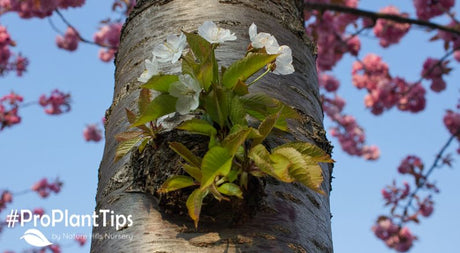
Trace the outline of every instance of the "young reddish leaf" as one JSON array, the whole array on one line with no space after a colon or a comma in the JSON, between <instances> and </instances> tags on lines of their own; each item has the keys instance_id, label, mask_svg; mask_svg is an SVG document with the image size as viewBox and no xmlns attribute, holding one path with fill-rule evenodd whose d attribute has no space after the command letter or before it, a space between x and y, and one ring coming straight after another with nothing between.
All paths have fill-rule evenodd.
<instances>
[{"instance_id":1,"label":"young reddish leaf","mask_svg":"<svg viewBox=\"0 0 460 253\"><path fill-rule=\"evenodd\" d=\"M138 137L119 143L119 145L117 147L115 155L114 162L116 162L129 152L134 146L144 138L142 137Z\"/></svg>"},{"instance_id":2,"label":"young reddish leaf","mask_svg":"<svg viewBox=\"0 0 460 253\"><path fill-rule=\"evenodd\" d=\"M232 165L232 160L233 158L225 148L219 146L215 146L208 151L203 158L201 168L202 173L201 188L203 189L207 187L213 183L216 176L220 175L225 176L229 173Z\"/></svg>"},{"instance_id":3,"label":"young reddish leaf","mask_svg":"<svg viewBox=\"0 0 460 253\"><path fill-rule=\"evenodd\" d=\"M166 180L158 190L159 193L165 193L192 186L196 185L193 178L187 176L181 175L175 175Z\"/></svg>"},{"instance_id":4,"label":"young reddish leaf","mask_svg":"<svg viewBox=\"0 0 460 253\"><path fill-rule=\"evenodd\" d=\"M237 84L233 87L233 90L237 95L242 96L243 96L249 93L248 87L246 83L241 81L242 80L238 80Z\"/></svg>"},{"instance_id":5,"label":"young reddish leaf","mask_svg":"<svg viewBox=\"0 0 460 253\"><path fill-rule=\"evenodd\" d=\"M186 202L186 204L188 211L189 215L192 219L194 222L196 228L197 228L201 211L203 199L206 197L209 191L206 189L196 188L191 194L188 198Z\"/></svg>"},{"instance_id":6,"label":"young reddish leaf","mask_svg":"<svg viewBox=\"0 0 460 253\"><path fill-rule=\"evenodd\" d=\"M143 88L153 89L154 90L165 93L168 93L170 85L175 82L178 82L179 80L177 75L156 75L151 78L148 82L141 86Z\"/></svg>"},{"instance_id":7,"label":"young reddish leaf","mask_svg":"<svg viewBox=\"0 0 460 253\"><path fill-rule=\"evenodd\" d=\"M140 114L142 114L150 103L151 101L150 91L147 89L143 89L145 88L141 89L139 97L138 106Z\"/></svg>"},{"instance_id":8,"label":"young reddish leaf","mask_svg":"<svg viewBox=\"0 0 460 253\"><path fill-rule=\"evenodd\" d=\"M194 166L199 167L200 167L202 162L200 158L195 155L185 146L181 143L177 142L170 142L169 145L170 148L178 154L189 163Z\"/></svg>"},{"instance_id":9,"label":"young reddish leaf","mask_svg":"<svg viewBox=\"0 0 460 253\"><path fill-rule=\"evenodd\" d=\"M262 53L249 53L243 58L233 63L225 72L223 76L222 84L226 87L231 89L240 81L244 82L251 76L257 72L269 63L273 62L279 54L270 55Z\"/></svg>"},{"instance_id":10,"label":"young reddish leaf","mask_svg":"<svg viewBox=\"0 0 460 253\"><path fill-rule=\"evenodd\" d=\"M135 122L137 117L135 113L126 108L125 109L127 118L129 123L132 124Z\"/></svg>"},{"instance_id":11,"label":"young reddish leaf","mask_svg":"<svg viewBox=\"0 0 460 253\"><path fill-rule=\"evenodd\" d=\"M136 122L131 125L131 127L136 127L157 119L158 118L165 115L176 111L176 104L177 98L167 94L161 94L152 101L147 107Z\"/></svg>"},{"instance_id":12,"label":"young reddish leaf","mask_svg":"<svg viewBox=\"0 0 460 253\"><path fill-rule=\"evenodd\" d=\"M225 183L218 187L218 191L223 194L230 196L235 196L241 199L243 198L243 193L238 185L231 183Z\"/></svg>"},{"instance_id":13,"label":"young reddish leaf","mask_svg":"<svg viewBox=\"0 0 460 253\"><path fill-rule=\"evenodd\" d=\"M231 200L227 198L222 195L215 186L215 184L211 184L208 188L210 192L214 197L214 198L220 202L221 200L225 200L227 201Z\"/></svg>"},{"instance_id":14,"label":"young reddish leaf","mask_svg":"<svg viewBox=\"0 0 460 253\"><path fill-rule=\"evenodd\" d=\"M123 132L116 135L115 134L115 138L118 142L122 142L127 141L131 139L139 137L143 132L139 131L129 131L127 132Z\"/></svg>"}]
</instances>

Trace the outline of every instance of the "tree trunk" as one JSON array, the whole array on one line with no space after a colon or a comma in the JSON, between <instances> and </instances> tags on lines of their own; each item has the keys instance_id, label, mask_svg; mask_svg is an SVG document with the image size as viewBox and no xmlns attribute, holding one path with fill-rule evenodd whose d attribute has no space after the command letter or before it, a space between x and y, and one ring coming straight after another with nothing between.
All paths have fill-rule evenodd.
<instances>
[{"instance_id":1,"label":"tree trunk","mask_svg":"<svg viewBox=\"0 0 460 253\"><path fill-rule=\"evenodd\" d=\"M259 31L273 34L281 45L287 45L292 48L296 73L286 76L268 75L251 90L266 93L296 108L302 116L302 120L290 123L293 135L278 134L270 139L271 146L287 140L297 140L314 142L329 153L331 149L322 125L323 115L319 98L313 46L304 34L302 0L141 0L129 18L123 29L119 51L116 59L115 88L113 104L107 112L106 143L103 159L100 166L96 211L109 208L116 214L132 215L133 225L120 228L99 226L93 228L92 252L329 252L333 252L331 235L329 197L332 166L322 164L324 180L322 187L326 195L318 194L298 184L280 183L267 177L261 191L252 193L257 199L244 215L229 211L230 204L205 204L198 229L194 228L192 220L178 208L175 213L167 208L169 200L160 198L154 192L171 171L180 169L179 159L167 147L167 141L178 140L194 143L206 142L204 138L184 136L175 131L159 136L157 148L147 147L142 154L133 152L114 164L114 157L117 143L113 136L129 128L125 113L125 107L135 111L139 90L137 79L143 70L143 60L150 57L153 47L164 40L169 33L179 34L180 30L193 31L206 20L212 20L222 27L227 28L236 33L238 40L234 42L227 42L217 49L216 54L220 65L228 66L232 62L242 57L249 43L248 28L253 21L257 25Z\"/></svg>"}]
</instances>

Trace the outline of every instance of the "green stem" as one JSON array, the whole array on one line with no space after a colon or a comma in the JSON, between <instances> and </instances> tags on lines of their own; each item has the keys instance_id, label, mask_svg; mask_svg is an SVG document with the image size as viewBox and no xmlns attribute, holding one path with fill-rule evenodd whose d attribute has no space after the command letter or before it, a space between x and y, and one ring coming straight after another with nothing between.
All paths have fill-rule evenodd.
<instances>
[{"instance_id":1,"label":"green stem","mask_svg":"<svg viewBox=\"0 0 460 253\"><path fill-rule=\"evenodd\" d=\"M258 77L252 81L252 82L248 84L248 88L250 86L259 80L263 77L270 72L271 72L269 67L268 69L267 67L267 70Z\"/></svg>"}]
</instances>

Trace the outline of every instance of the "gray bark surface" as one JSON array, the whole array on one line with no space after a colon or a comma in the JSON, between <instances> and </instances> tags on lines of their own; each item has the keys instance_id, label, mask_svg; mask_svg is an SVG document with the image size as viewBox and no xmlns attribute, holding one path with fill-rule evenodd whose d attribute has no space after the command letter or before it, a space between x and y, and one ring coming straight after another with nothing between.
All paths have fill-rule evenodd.
<instances>
[{"instance_id":1,"label":"gray bark surface","mask_svg":"<svg viewBox=\"0 0 460 253\"><path fill-rule=\"evenodd\" d=\"M140 84L137 80L144 68L144 59L150 58L153 47L164 40L169 33L177 34L181 31L195 31L205 20L212 20L222 27L227 28L236 33L239 40L225 43L215 51L220 64L225 66L242 57L249 43L248 27L254 22L258 27L258 31L272 33L281 44L290 46L293 52L295 73L287 76L268 75L256 86L250 88L254 91L264 92L296 108L302 114L302 120L291 123L292 135L277 135L270 139L270 147L288 140L297 140L314 142L330 154L331 150L322 125L323 116L319 97L316 71L312 45L304 35L302 1L290 0L281 1L277 0L141 0L123 28L119 51L116 60L115 87L113 103L107 112L106 141L103 159L100 166L96 209L111 209L117 214L132 215L134 225L117 230L113 227L94 227L91 252L333 252L331 234L329 196L332 165L322 165L324 178L322 188L326 194L320 195L298 184L286 184L267 179L262 203L252 217L234 225L221 214L215 222L212 217L202 217L198 229L194 228L191 219L185 215L176 215L161 211L158 197L151 194L159 187L158 172L164 177L181 169L178 160L164 143L178 138L185 142L196 143L206 139L189 138L174 131L162 137L158 149L148 148L141 154L127 155L114 164L115 151L118 144L114 137L118 133L125 131L129 126L125 114L125 107L135 111Z\"/></svg>"}]
</instances>

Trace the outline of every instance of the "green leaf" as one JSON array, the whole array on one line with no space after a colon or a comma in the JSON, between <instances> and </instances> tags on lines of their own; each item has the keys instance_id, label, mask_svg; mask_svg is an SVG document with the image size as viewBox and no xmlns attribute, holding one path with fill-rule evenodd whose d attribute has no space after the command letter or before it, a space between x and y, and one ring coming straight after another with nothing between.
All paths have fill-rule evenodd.
<instances>
[{"instance_id":1,"label":"green leaf","mask_svg":"<svg viewBox=\"0 0 460 253\"><path fill-rule=\"evenodd\" d=\"M205 108L207 112L213 121L217 123L219 126L224 127L228 117L229 113L229 109L231 98L231 94L223 89L224 88L214 85L212 90L205 98Z\"/></svg>"},{"instance_id":2,"label":"green leaf","mask_svg":"<svg viewBox=\"0 0 460 253\"><path fill-rule=\"evenodd\" d=\"M312 162L311 160L307 160L311 157L304 157L307 163L307 167L306 167L305 171L301 171L291 172L291 174L296 180L297 181L303 184L313 190L319 193L324 194L324 191L321 190L321 184L323 180L322 172L321 168L317 162Z\"/></svg>"},{"instance_id":3,"label":"green leaf","mask_svg":"<svg viewBox=\"0 0 460 253\"><path fill-rule=\"evenodd\" d=\"M202 162L200 158L195 155L185 146L181 143L177 142L170 142L169 145L170 148L178 154L185 160L192 165L198 167L200 167Z\"/></svg>"},{"instance_id":4,"label":"green leaf","mask_svg":"<svg viewBox=\"0 0 460 253\"><path fill-rule=\"evenodd\" d=\"M238 96L234 96L232 100L231 101L229 109L229 116L232 123L234 125L240 124L241 125L248 125L246 118L247 113L245 109Z\"/></svg>"},{"instance_id":5,"label":"green leaf","mask_svg":"<svg viewBox=\"0 0 460 253\"><path fill-rule=\"evenodd\" d=\"M203 199L206 197L209 192L207 189L196 188L192 193L191 193L186 202L186 204L188 211L189 215L192 219L194 222L196 228L197 228L201 211Z\"/></svg>"},{"instance_id":6,"label":"green leaf","mask_svg":"<svg viewBox=\"0 0 460 253\"><path fill-rule=\"evenodd\" d=\"M204 135L209 136L213 136L217 134L217 131L208 121L194 118L192 119L184 122L176 128L178 129L187 131L191 133Z\"/></svg>"},{"instance_id":7,"label":"green leaf","mask_svg":"<svg viewBox=\"0 0 460 253\"><path fill-rule=\"evenodd\" d=\"M192 51L197 59L202 63L207 59L213 50L212 49L212 45L206 40L200 36L196 34L184 32L185 35L187 39L187 41Z\"/></svg>"},{"instance_id":8,"label":"green leaf","mask_svg":"<svg viewBox=\"0 0 460 253\"><path fill-rule=\"evenodd\" d=\"M248 114L257 119L262 121L266 118L273 114L280 113L279 117L274 127L284 131L288 131L286 119L291 118L299 118L298 113L293 109L280 101L262 93L258 93L254 94L250 93L250 94L240 97L240 100L243 104Z\"/></svg>"},{"instance_id":9,"label":"green leaf","mask_svg":"<svg viewBox=\"0 0 460 253\"><path fill-rule=\"evenodd\" d=\"M323 180L321 167L319 166L317 162L312 160L311 157L302 154L302 153L291 147L284 147L275 149L272 154L277 154L282 155L290 161L291 165L289 169L289 173L296 181L300 182L315 191L322 193L320 187Z\"/></svg>"},{"instance_id":10,"label":"green leaf","mask_svg":"<svg viewBox=\"0 0 460 253\"><path fill-rule=\"evenodd\" d=\"M150 91L147 89L142 88L140 92L138 104L138 108L141 115L144 112L148 105L151 101Z\"/></svg>"},{"instance_id":11,"label":"green leaf","mask_svg":"<svg viewBox=\"0 0 460 253\"><path fill-rule=\"evenodd\" d=\"M123 132L116 135L115 134L115 138L118 142L122 142L139 137L143 132L139 131L126 131L128 132Z\"/></svg>"},{"instance_id":12,"label":"green leaf","mask_svg":"<svg viewBox=\"0 0 460 253\"><path fill-rule=\"evenodd\" d=\"M250 150L250 151L248 156L261 171L265 173L278 179L280 178L274 173L274 169L272 165L272 161L270 158L270 154L267 150L264 145L260 144L255 146Z\"/></svg>"},{"instance_id":13,"label":"green leaf","mask_svg":"<svg viewBox=\"0 0 460 253\"><path fill-rule=\"evenodd\" d=\"M304 155L311 157L311 160L317 162L333 163L334 161L326 152L319 147L314 144L306 142L290 142L292 143L287 143L276 148L275 150L279 148L290 147L291 147L295 149Z\"/></svg>"},{"instance_id":14,"label":"green leaf","mask_svg":"<svg viewBox=\"0 0 460 253\"><path fill-rule=\"evenodd\" d=\"M175 82L178 82L179 80L177 75L157 75L150 78L148 82L141 86L143 88L153 89L154 90L165 93L168 93L170 85Z\"/></svg>"},{"instance_id":15,"label":"green leaf","mask_svg":"<svg viewBox=\"0 0 460 253\"><path fill-rule=\"evenodd\" d=\"M277 54L271 55L266 54L262 53L250 53L243 58L233 63L224 73L222 82L224 86L228 88L232 88L240 81L244 82L251 76L261 69L266 65L271 62L275 60L278 55Z\"/></svg>"},{"instance_id":16,"label":"green leaf","mask_svg":"<svg viewBox=\"0 0 460 253\"><path fill-rule=\"evenodd\" d=\"M232 165L232 160L233 158L225 148L219 146L215 146L208 151L203 158L201 168L202 173L201 188L203 189L207 187L213 183L216 176L220 175L225 177L229 173Z\"/></svg>"},{"instance_id":17,"label":"green leaf","mask_svg":"<svg viewBox=\"0 0 460 253\"><path fill-rule=\"evenodd\" d=\"M135 138L125 141L122 142L117 146L115 155L114 162L116 162L129 152L134 146L144 138L142 137L139 137Z\"/></svg>"},{"instance_id":18,"label":"green leaf","mask_svg":"<svg viewBox=\"0 0 460 253\"><path fill-rule=\"evenodd\" d=\"M231 183L225 183L218 187L218 191L223 194L230 196L235 196L241 199L243 198L243 193L241 189L238 185Z\"/></svg>"},{"instance_id":19,"label":"green leaf","mask_svg":"<svg viewBox=\"0 0 460 253\"><path fill-rule=\"evenodd\" d=\"M258 130L261 136L260 138L255 138L252 144L254 146L262 143L265 139L270 133L274 127L279 117L279 113L271 115L262 121L258 128Z\"/></svg>"},{"instance_id":20,"label":"green leaf","mask_svg":"<svg viewBox=\"0 0 460 253\"><path fill-rule=\"evenodd\" d=\"M191 75L192 77L196 77L196 73L198 73L199 69L199 64L195 62L195 59L192 52L190 50L184 57L183 55L182 66L182 73Z\"/></svg>"},{"instance_id":21,"label":"green leaf","mask_svg":"<svg viewBox=\"0 0 460 253\"><path fill-rule=\"evenodd\" d=\"M175 175L166 180L158 190L159 193L165 193L196 185L193 178L187 176L181 175Z\"/></svg>"},{"instance_id":22,"label":"green leaf","mask_svg":"<svg viewBox=\"0 0 460 253\"><path fill-rule=\"evenodd\" d=\"M211 53L200 65L199 63L199 68L197 72L196 73L196 77L199 81L204 89L208 92L209 88L213 82L215 83L217 82L217 78L216 78L218 74L215 68L217 65L215 58L214 53Z\"/></svg>"},{"instance_id":23,"label":"green leaf","mask_svg":"<svg viewBox=\"0 0 460 253\"><path fill-rule=\"evenodd\" d=\"M132 124L131 128L132 127L143 125L160 117L165 115L176 111L176 104L177 98L167 94L161 94L154 99L147 107L136 122Z\"/></svg>"},{"instance_id":24,"label":"green leaf","mask_svg":"<svg viewBox=\"0 0 460 253\"><path fill-rule=\"evenodd\" d=\"M239 177L237 176L241 173L239 172L241 171L237 170L232 169L232 171L231 169L227 176L227 178L230 183L234 181Z\"/></svg>"},{"instance_id":25,"label":"green leaf","mask_svg":"<svg viewBox=\"0 0 460 253\"><path fill-rule=\"evenodd\" d=\"M202 174L200 169L199 168L189 164L182 164L182 166L185 172L189 174L191 176L196 180L199 182L201 182L201 180Z\"/></svg>"},{"instance_id":26,"label":"green leaf","mask_svg":"<svg viewBox=\"0 0 460 253\"><path fill-rule=\"evenodd\" d=\"M139 146L138 149L138 150L141 154L150 140L150 138L144 138L144 139Z\"/></svg>"},{"instance_id":27,"label":"green leaf","mask_svg":"<svg viewBox=\"0 0 460 253\"><path fill-rule=\"evenodd\" d=\"M244 129L244 128L227 136L225 138L222 142L222 146L228 150L231 156L234 156L240 146L244 143L248 136L251 131L249 128Z\"/></svg>"},{"instance_id":28,"label":"green leaf","mask_svg":"<svg viewBox=\"0 0 460 253\"><path fill-rule=\"evenodd\" d=\"M283 182L292 182L296 179L290 176L289 170L292 166L292 162L286 157L280 154L272 154L271 153L270 158L272 162L272 166L273 170L271 175Z\"/></svg>"}]
</instances>

